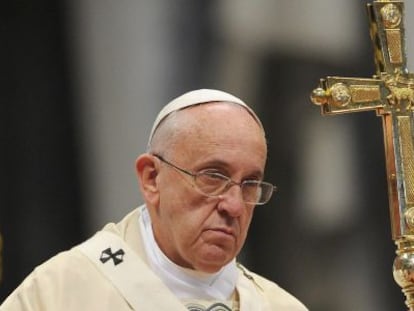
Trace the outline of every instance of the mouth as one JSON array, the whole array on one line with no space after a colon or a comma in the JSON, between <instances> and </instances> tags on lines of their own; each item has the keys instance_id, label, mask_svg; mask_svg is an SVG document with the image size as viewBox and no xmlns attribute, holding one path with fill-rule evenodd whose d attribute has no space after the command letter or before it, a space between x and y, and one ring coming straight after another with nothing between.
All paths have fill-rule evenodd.
<instances>
[{"instance_id":1,"label":"mouth","mask_svg":"<svg viewBox=\"0 0 414 311\"><path fill-rule=\"evenodd\" d=\"M221 227L219 227L215 228L211 228L207 230L224 236L231 237L235 238L235 233L233 229L229 228Z\"/></svg>"}]
</instances>

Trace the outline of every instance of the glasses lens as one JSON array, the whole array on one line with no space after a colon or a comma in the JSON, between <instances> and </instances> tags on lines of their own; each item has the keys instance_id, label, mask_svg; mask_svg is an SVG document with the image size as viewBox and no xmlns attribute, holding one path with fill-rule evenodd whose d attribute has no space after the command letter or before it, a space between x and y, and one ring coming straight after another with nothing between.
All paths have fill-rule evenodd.
<instances>
[{"instance_id":1,"label":"glasses lens","mask_svg":"<svg viewBox=\"0 0 414 311\"><path fill-rule=\"evenodd\" d=\"M256 181L245 181L242 185L242 192L243 198L246 203L250 203L255 204L260 200L262 189L260 185L260 182Z\"/></svg>"},{"instance_id":2,"label":"glasses lens","mask_svg":"<svg viewBox=\"0 0 414 311\"><path fill-rule=\"evenodd\" d=\"M225 191L227 186L231 183L231 180L227 177L221 174L213 172L202 172L195 175L194 176L195 185L201 193L210 196L216 196L221 195ZM241 189L244 202L248 204L262 205L268 202L272 195L274 190L274 186L269 183L251 180L245 181L241 184Z\"/></svg>"},{"instance_id":3,"label":"glasses lens","mask_svg":"<svg viewBox=\"0 0 414 311\"><path fill-rule=\"evenodd\" d=\"M246 181L242 184L243 198L246 203L257 204L261 205L267 203L270 199L273 193L274 189L273 185L268 183L256 181Z\"/></svg>"},{"instance_id":4,"label":"glasses lens","mask_svg":"<svg viewBox=\"0 0 414 311\"><path fill-rule=\"evenodd\" d=\"M229 181L225 176L217 173L211 172L203 172L195 175L195 181L196 185L202 193L203 193L207 195L220 195L225 188Z\"/></svg>"}]
</instances>

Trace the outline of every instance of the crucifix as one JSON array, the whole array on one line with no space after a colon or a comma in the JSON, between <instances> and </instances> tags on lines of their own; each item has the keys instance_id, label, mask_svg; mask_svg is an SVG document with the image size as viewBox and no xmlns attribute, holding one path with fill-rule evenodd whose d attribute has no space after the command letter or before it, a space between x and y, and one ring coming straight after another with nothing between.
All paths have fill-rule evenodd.
<instances>
[{"instance_id":1,"label":"crucifix","mask_svg":"<svg viewBox=\"0 0 414 311\"><path fill-rule=\"evenodd\" d=\"M374 53L376 72L372 78L354 78L331 76L320 80L319 87L314 90L311 96L312 102L320 106L323 115L328 115L373 110L383 119L383 126L391 226L392 237L397 247L393 268L394 279L401 288L406 297L406 304L410 311L414 311L414 74L408 72L405 48L404 2L396 0L378 0L367 4L371 38L374 46Z\"/></svg>"}]
</instances>

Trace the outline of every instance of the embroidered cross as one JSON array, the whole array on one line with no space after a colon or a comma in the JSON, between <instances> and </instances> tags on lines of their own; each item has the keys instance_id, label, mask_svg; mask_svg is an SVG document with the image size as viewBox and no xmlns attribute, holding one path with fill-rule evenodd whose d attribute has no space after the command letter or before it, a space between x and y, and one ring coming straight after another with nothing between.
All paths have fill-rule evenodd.
<instances>
[{"instance_id":1,"label":"embroidered cross","mask_svg":"<svg viewBox=\"0 0 414 311\"><path fill-rule=\"evenodd\" d=\"M100 258L100 260L103 264L107 262L108 260L112 259L115 266L123 262L123 257L125 253L123 249L120 249L114 253L112 253L112 251L110 247L102 251Z\"/></svg>"}]
</instances>

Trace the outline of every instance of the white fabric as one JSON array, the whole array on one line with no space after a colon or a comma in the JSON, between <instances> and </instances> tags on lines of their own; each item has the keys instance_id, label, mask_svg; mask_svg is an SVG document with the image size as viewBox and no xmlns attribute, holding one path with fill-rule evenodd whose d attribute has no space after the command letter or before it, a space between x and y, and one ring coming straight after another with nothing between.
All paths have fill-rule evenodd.
<instances>
[{"instance_id":1,"label":"white fabric","mask_svg":"<svg viewBox=\"0 0 414 311\"><path fill-rule=\"evenodd\" d=\"M220 270L219 272L210 274L198 272L178 266L166 257L157 244L154 237L150 218L146 207L142 206L140 221L141 225L141 233L143 237L144 246L147 254L149 263L152 269L170 290L180 299L229 300L234 292L239 274L237 269L235 259Z\"/></svg>"},{"instance_id":2,"label":"white fabric","mask_svg":"<svg viewBox=\"0 0 414 311\"><path fill-rule=\"evenodd\" d=\"M198 90L190 91L176 98L170 102L161 110L156 118L151 131L148 144L150 144L155 131L164 118L168 116L171 112L176 111L195 105L211 102L228 102L237 104L242 106L248 110L248 111L261 127L263 127L259 119L253 110L249 107L240 99L228 93L219 90L207 89L200 89Z\"/></svg>"}]
</instances>

